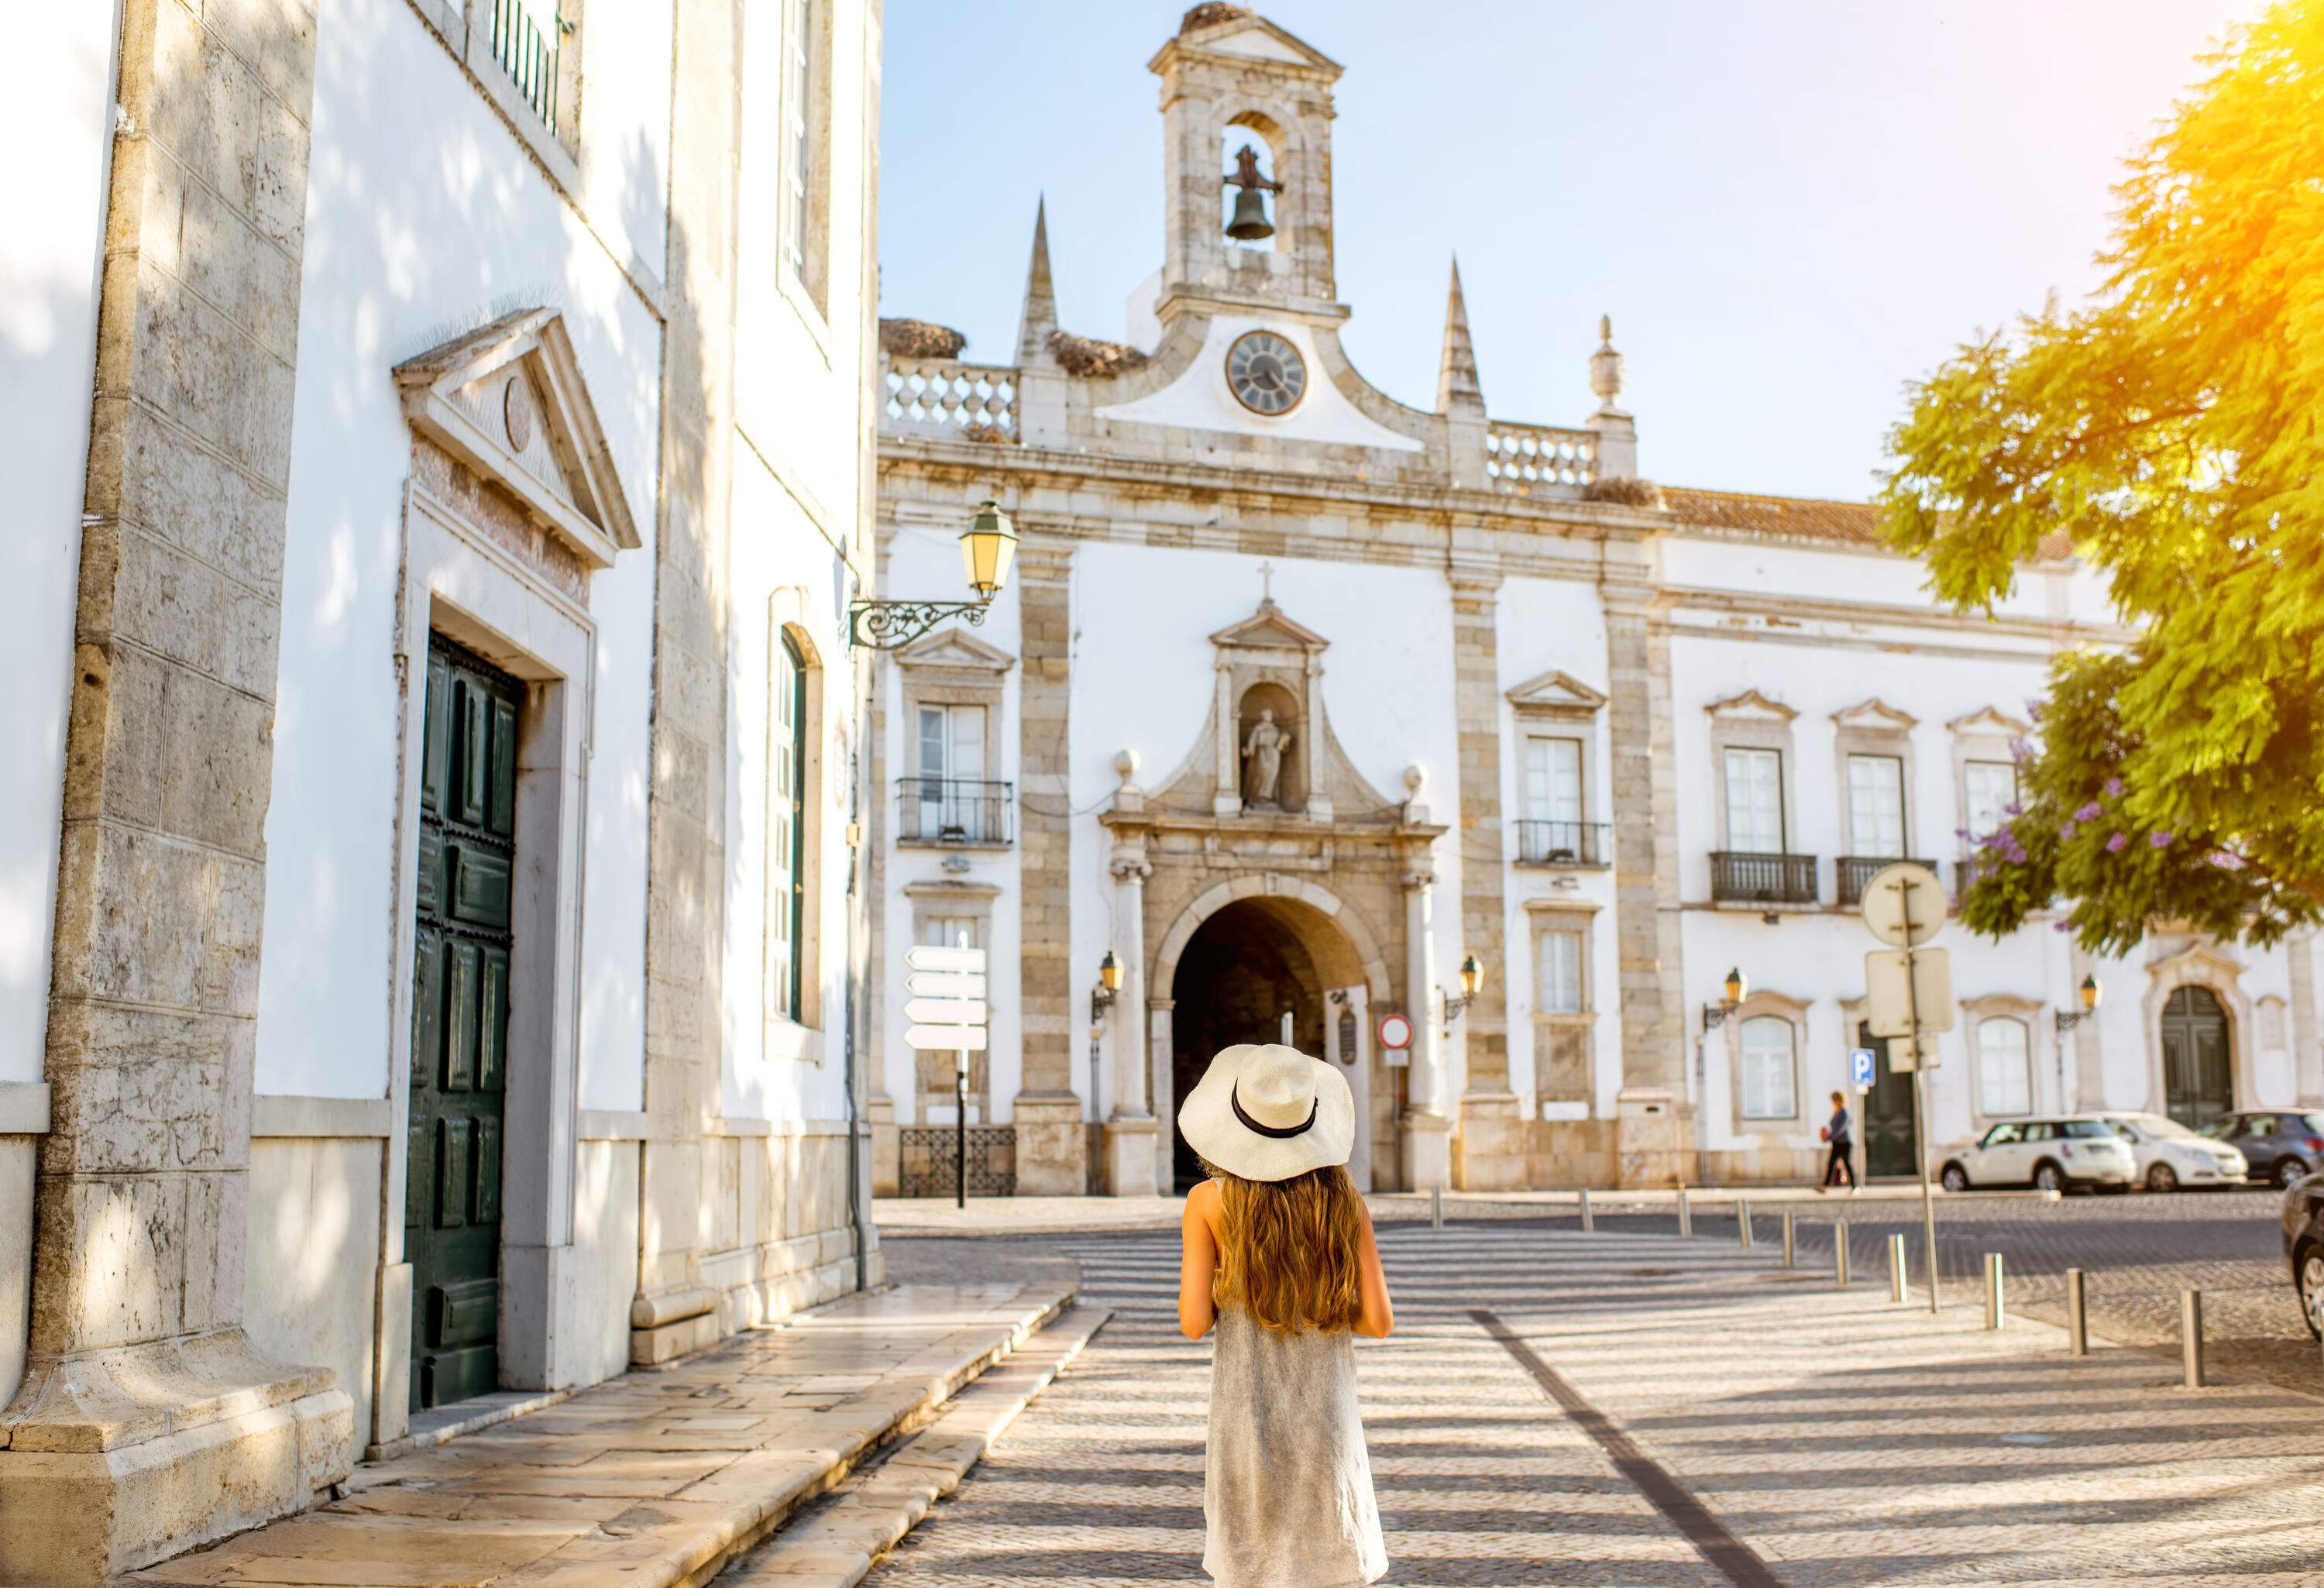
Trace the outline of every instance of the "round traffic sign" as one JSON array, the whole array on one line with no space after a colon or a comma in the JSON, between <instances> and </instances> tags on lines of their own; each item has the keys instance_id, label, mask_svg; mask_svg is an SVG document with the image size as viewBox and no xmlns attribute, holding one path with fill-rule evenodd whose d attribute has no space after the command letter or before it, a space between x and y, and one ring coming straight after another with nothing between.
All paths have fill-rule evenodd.
<instances>
[{"instance_id":1,"label":"round traffic sign","mask_svg":"<svg viewBox=\"0 0 2324 1588\"><path fill-rule=\"evenodd\" d=\"M1413 1042L1414 1029L1411 1020L1402 1013L1388 1013L1380 1017L1377 1028L1378 1041L1384 1049L1399 1050L1408 1048Z\"/></svg>"},{"instance_id":2,"label":"round traffic sign","mask_svg":"<svg viewBox=\"0 0 2324 1588\"><path fill-rule=\"evenodd\" d=\"M1860 902L1863 923L1876 937L1897 949L1921 946L1935 936L1945 921L1949 902L1938 876L1930 868L1907 862L1899 862L1882 868L1863 887Z\"/></svg>"}]
</instances>

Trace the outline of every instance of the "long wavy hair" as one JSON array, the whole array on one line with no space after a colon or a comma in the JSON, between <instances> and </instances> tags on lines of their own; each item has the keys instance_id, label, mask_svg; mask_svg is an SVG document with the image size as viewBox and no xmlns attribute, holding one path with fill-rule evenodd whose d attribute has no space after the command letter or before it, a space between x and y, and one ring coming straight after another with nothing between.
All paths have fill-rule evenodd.
<instances>
[{"instance_id":1,"label":"long wavy hair","mask_svg":"<svg viewBox=\"0 0 2324 1588\"><path fill-rule=\"evenodd\" d=\"M1326 1333L1351 1330L1360 1317L1360 1253L1362 1247L1363 1214L1357 1193L1344 1169L1333 1165L1277 1182L1251 1181L1213 1168L1222 1186L1222 1221L1214 1295L1220 1306L1236 1305L1271 1332L1296 1334L1311 1327Z\"/></svg>"}]
</instances>

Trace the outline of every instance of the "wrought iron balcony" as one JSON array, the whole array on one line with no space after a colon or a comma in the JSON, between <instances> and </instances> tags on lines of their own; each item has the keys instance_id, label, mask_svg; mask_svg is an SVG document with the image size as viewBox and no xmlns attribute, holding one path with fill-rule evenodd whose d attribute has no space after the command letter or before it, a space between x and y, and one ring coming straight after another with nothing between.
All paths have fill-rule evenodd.
<instances>
[{"instance_id":1,"label":"wrought iron balcony","mask_svg":"<svg viewBox=\"0 0 2324 1588\"><path fill-rule=\"evenodd\" d=\"M1713 901L1770 905L1813 905L1819 902L1816 857L1777 853L1711 852Z\"/></svg>"},{"instance_id":2,"label":"wrought iron balcony","mask_svg":"<svg viewBox=\"0 0 2324 1588\"><path fill-rule=\"evenodd\" d=\"M1890 865L1903 863L1919 865L1935 872L1935 863L1923 859L1904 857L1841 856L1835 859L1838 903L1842 907L1860 906L1863 891L1878 872Z\"/></svg>"},{"instance_id":3,"label":"wrought iron balcony","mask_svg":"<svg viewBox=\"0 0 2324 1588\"><path fill-rule=\"evenodd\" d=\"M1517 822L1520 863L1554 866L1600 867L1609 863L1612 851L1609 824L1523 819Z\"/></svg>"},{"instance_id":4,"label":"wrought iron balcony","mask_svg":"<svg viewBox=\"0 0 2324 1588\"><path fill-rule=\"evenodd\" d=\"M1013 838L1013 784L1006 782L914 776L897 780L898 839L904 843L997 845L1009 844Z\"/></svg>"}]
</instances>

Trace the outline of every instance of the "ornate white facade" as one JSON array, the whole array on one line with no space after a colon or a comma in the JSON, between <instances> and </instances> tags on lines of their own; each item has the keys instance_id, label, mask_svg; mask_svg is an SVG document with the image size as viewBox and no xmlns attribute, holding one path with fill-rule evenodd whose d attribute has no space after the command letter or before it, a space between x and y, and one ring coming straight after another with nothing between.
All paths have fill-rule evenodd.
<instances>
[{"instance_id":1,"label":"ornate white facade","mask_svg":"<svg viewBox=\"0 0 2324 1588\"><path fill-rule=\"evenodd\" d=\"M1374 1186L1495 1186L1800 1178L1821 1162L1816 1131L1861 1039L1864 932L1853 895L1883 860L1925 858L1953 885L1964 839L2007 804L2012 749L2059 647L2121 641L2098 578L2065 556L2036 562L1990 618L1932 606L1919 568L1881 546L1868 506L1649 485L1609 333L1586 362L1597 407L1571 426L1511 423L1488 412L1455 269L1434 408L1407 407L1365 382L1339 344L1329 149L1336 62L1240 6L1199 5L1154 57L1165 128L1165 261L1131 297L1123 342L1061 331L1038 220L1015 355L980 365L940 326L884 323L879 548L886 594L936 599L957 590L956 536L979 500L997 499L1023 534L1018 577L978 627L941 629L883 666L875 690L878 1184L924 1189L949 1148L915 1132L953 1120L950 1057L917 1060L903 1044L902 947L966 932L994 955L994 1044L968 1086L981 1169L1028 1191L1148 1191L1191 1174L1168 1121L1211 1050L1280 1030L1344 1064L1370 1122L1357 1168ZM2210 1107L2324 1098L2311 944L2262 955L2161 935L2126 963L2091 964L2041 921L1997 945L1948 932L1959 1008L1930 1085L1932 1143L2031 1109ZM1225 236L1226 176L1247 143L1272 180L1273 236L1254 246ZM2181 987L2179 1020L2224 1020L2230 1059L2223 1089L2163 1018ZM1913 1161L1893 1083L1869 1108L1876 1173ZM1418 1029L1405 1066L1379 1046L1379 1020L1400 1011ZM1283 731L1273 789L1251 762L1261 720ZM2088 974L2107 992L2096 1016L2061 1027ZM1093 1000L1109 952L1123 971L1119 993ZM1730 966L1749 983L1739 1008L1722 1006ZM1470 956L1483 984L1455 1011Z\"/></svg>"}]
</instances>

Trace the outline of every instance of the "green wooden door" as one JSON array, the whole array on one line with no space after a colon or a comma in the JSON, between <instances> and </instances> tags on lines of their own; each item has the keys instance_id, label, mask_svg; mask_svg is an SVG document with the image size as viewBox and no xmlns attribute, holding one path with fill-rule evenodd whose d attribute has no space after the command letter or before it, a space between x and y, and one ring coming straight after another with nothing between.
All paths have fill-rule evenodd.
<instances>
[{"instance_id":1,"label":"green wooden door","mask_svg":"<svg viewBox=\"0 0 2324 1588\"><path fill-rule=\"evenodd\" d=\"M2228 1020L2216 996L2205 988L2181 986L2169 994L2160 1020L2167 1112L2172 1118L2191 1128L2199 1128L2234 1104Z\"/></svg>"},{"instance_id":2,"label":"green wooden door","mask_svg":"<svg viewBox=\"0 0 2324 1588\"><path fill-rule=\"evenodd\" d=\"M411 1407L417 1410L495 1389L503 1140L511 968L516 739L522 686L438 636L431 636L427 673L416 919L405 1252L413 1268Z\"/></svg>"},{"instance_id":3,"label":"green wooden door","mask_svg":"<svg viewBox=\"0 0 2324 1588\"><path fill-rule=\"evenodd\" d=\"M1875 1055L1875 1085L1863 1101L1861 1124L1866 1177L1915 1177L1921 1172L1914 1122L1911 1074L1892 1074L1889 1064L1889 1040L1871 1037L1868 1024L1859 1024L1857 1046L1872 1049Z\"/></svg>"}]
</instances>

